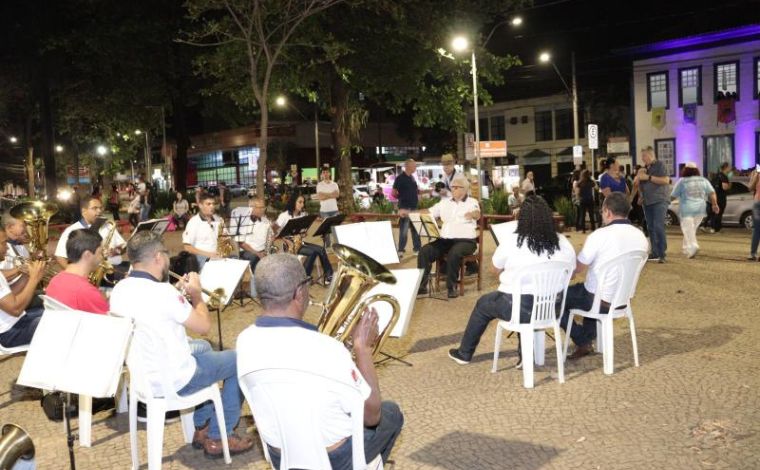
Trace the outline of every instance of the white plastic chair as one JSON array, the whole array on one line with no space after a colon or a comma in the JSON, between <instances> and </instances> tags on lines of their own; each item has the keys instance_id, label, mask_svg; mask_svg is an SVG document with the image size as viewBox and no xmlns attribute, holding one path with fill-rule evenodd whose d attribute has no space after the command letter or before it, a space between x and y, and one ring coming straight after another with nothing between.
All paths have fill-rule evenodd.
<instances>
[{"instance_id":1,"label":"white plastic chair","mask_svg":"<svg viewBox=\"0 0 760 470\"><path fill-rule=\"evenodd\" d=\"M136 470L140 467L137 437L137 405L139 400L146 405L147 415L148 470L157 470L161 468L165 415L167 411L182 410L191 410L181 414L181 421L185 443L191 443L194 434L193 409L198 405L210 400L213 402L222 441L224 460L227 465L231 463L220 391L217 382L195 393L179 397L169 381L172 373L164 366L160 377L163 396L156 396L144 367L142 359L134 346L134 340L147 340L146 335L137 335L142 328L138 325L135 331L135 336L127 358L127 364L130 374L129 399L129 420L132 468ZM155 343L151 344L156 348L158 358L167 357L163 345Z\"/></svg>"},{"instance_id":2,"label":"white plastic chair","mask_svg":"<svg viewBox=\"0 0 760 470\"><path fill-rule=\"evenodd\" d=\"M547 261L524 269L515 283L515 292L512 297L512 312L510 321L499 320L496 329L492 374L497 371L498 356L500 351L502 335L505 330L519 333L521 338L521 353L523 360L523 376L525 388L534 388L534 348L539 345L534 345L534 340L539 333L542 340L544 334L543 330L553 328L556 342L557 364L560 383L564 383L564 372L560 329L557 314L557 295L562 294L560 312L563 312L567 288L574 269L570 263L555 261ZM534 299L530 323L520 323L520 314L521 294L533 295ZM528 279L532 285L531 292L522 292L522 283ZM543 364L543 354L535 354L538 364ZM543 341L540 341L540 347L543 351Z\"/></svg>"},{"instance_id":3,"label":"white plastic chair","mask_svg":"<svg viewBox=\"0 0 760 470\"><path fill-rule=\"evenodd\" d=\"M600 312L602 300L600 293L602 289L598 287L590 310L571 309L568 318L564 356L567 357L567 346L570 341L570 335L574 316L595 319L597 323L597 349L603 354L604 374L611 375L614 371L613 320L624 317L629 319L635 367L639 366L637 343L634 321L631 304L642 268L646 264L647 252L638 250L621 254L600 266L597 286L604 286L611 282L615 282L615 290L612 298L609 303L610 311L605 314Z\"/></svg>"},{"instance_id":4,"label":"white plastic chair","mask_svg":"<svg viewBox=\"0 0 760 470\"><path fill-rule=\"evenodd\" d=\"M28 351L30 345L26 344L28 345L24 345L13 347L5 347L0 344L0 356L11 355Z\"/></svg>"},{"instance_id":5,"label":"white plastic chair","mask_svg":"<svg viewBox=\"0 0 760 470\"><path fill-rule=\"evenodd\" d=\"M353 396L344 403L345 408L351 410L353 467L356 470L382 470L383 464L382 459L379 455L368 464L365 459L364 446L364 400L356 389L344 383L303 371L288 369L265 369L250 372L238 371L240 387L252 411L262 442L266 459L271 464L271 459L263 435L276 435L280 441L280 469L273 470L284 470L292 468L306 468L314 470L331 470L328 453L321 439L320 425L318 412L326 401L329 390L344 388L350 392L342 395Z\"/></svg>"}]
</instances>

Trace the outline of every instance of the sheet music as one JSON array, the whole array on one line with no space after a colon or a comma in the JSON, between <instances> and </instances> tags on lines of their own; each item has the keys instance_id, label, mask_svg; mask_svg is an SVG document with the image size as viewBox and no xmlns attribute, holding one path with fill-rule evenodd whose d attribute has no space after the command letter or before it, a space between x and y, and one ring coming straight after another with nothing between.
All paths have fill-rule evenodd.
<instances>
[{"instance_id":1,"label":"sheet music","mask_svg":"<svg viewBox=\"0 0 760 470\"><path fill-rule=\"evenodd\" d=\"M507 237L511 234L513 234L517 228L518 221L511 221L502 223L490 225L490 230L493 237L497 246Z\"/></svg>"},{"instance_id":2,"label":"sheet music","mask_svg":"<svg viewBox=\"0 0 760 470\"><path fill-rule=\"evenodd\" d=\"M161 218L159 219L152 219L141 222L135 227L131 235L134 236L137 232L145 230L149 230L162 236L166 230L169 224L169 218Z\"/></svg>"},{"instance_id":3,"label":"sheet music","mask_svg":"<svg viewBox=\"0 0 760 470\"><path fill-rule=\"evenodd\" d=\"M400 314L397 322L390 334L393 337L400 337L406 334L409 326L416 299L416 295L421 281L423 271L419 269L392 269L391 272L395 275L397 280L396 284L392 284L380 283L363 296L362 300L379 293L391 295L399 301L400 307ZM378 314L378 327L381 332L390 320L392 313L392 308L387 302L378 302L373 305Z\"/></svg>"},{"instance_id":4,"label":"sheet music","mask_svg":"<svg viewBox=\"0 0 760 470\"><path fill-rule=\"evenodd\" d=\"M48 310L43 314L32 341L17 381L20 385L87 395L94 397L106 397L115 395L132 329L132 322L128 319L94 314L75 310L65 311Z\"/></svg>"},{"instance_id":5,"label":"sheet music","mask_svg":"<svg viewBox=\"0 0 760 470\"><path fill-rule=\"evenodd\" d=\"M375 222L365 222L335 226L333 228L336 237L339 243L355 249L371 257L381 264L394 264L399 263L399 259L394 240L390 221L379 221Z\"/></svg>"},{"instance_id":6,"label":"sheet music","mask_svg":"<svg viewBox=\"0 0 760 470\"><path fill-rule=\"evenodd\" d=\"M202 287L207 290L212 291L220 287L224 289L225 293L225 297L224 305L226 305L231 301L233 294L243 275L246 269L250 269L250 263L246 260L225 258L223 259L208 260L204 265L200 274L200 282ZM208 301L209 297L204 292L203 297L204 301Z\"/></svg>"},{"instance_id":7,"label":"sheet music","mask_svg":"<svg viewBox=\"0 0 760 470\"><path fill-rule=\"evenodd\" d=\"M430 238L441 238L440 229L434 217L430 214L410 213L409 218L420 236L426 236Z\"/></svg>"}]
</instances>

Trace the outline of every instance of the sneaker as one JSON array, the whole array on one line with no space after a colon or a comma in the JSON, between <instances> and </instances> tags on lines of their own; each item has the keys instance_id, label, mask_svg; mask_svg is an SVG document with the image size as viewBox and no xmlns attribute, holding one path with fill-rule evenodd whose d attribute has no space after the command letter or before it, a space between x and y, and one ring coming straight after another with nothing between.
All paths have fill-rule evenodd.
<instances>
[{"instance_id":1,"label":"sneaker","mask_svg":"<svg viewBox=\"0 0 760 470\"><path fill-rule=\"evenodd\" d=\"M711 228L710 228L706 231L711 234L712 234L716 233L715 229Z\"/></svg>"},{"instance_id":2,"label":"sneaker","mask_svg":"<svg viewBox=\"0 0 760 470\"><path fill-rule=\"evenodd\" d=\"M751 255L746 259L749 261L756 261L760 259L755 255Z\"/></svg>"},{"instance_id":3,"label":"sneaker","mask_svg":"<svg viewBox=\"0 0 760 470\"><path fill-rule=\"evenodd\" d=\"M141 402L138 402L137 413L137 422L147 423L147 409L145 404ZM180 413L177 409L172 411L167 411L165 415L165 424L169 424L178 421L180 418Z\"/></svg>"},{"instance_id":4,"label":"sneaker","mask_svg":"<svg viewBox=\"0 0 760 470\"><path fill-rule=\"evenodd\" d=\"M699 229L701 232L705 233L707 232L707 228L704 226L700 226Z\"/></svg>"},{"instance_id":5,"label":"sneaker","mask_svg":"<svg viewBox=\"0 0 760 470\"><path fill-rule=\"evenodd\" d=\"M448 356L455 362L460 365L466 365L470 363L470 360L464 358L459 351L458 349L459 348L449 349Z\"/></svg>"},{"instance_id":6,"label":"sneaker","mask_svg":"<svg viewBox=\"0 0 760 470\"><path fill-rule=\"evenodd\" d=\"M405 251L398 251L398 255L399 259L403 258L405 254Z\"/></svg>"},{"instance_id":7,"label":"sneaker","mask_svg":"<svg viewBox=\"0 0 760 470\"><path fill-rule=\"evenodd\" d=\"M665 264L666 260L664 257L662 258L658 258L657 261L658 264Z\"/></svg>"},{"instance_id":8,"label":"sneaker","mask_svg":"<svg viewBox=\"0 0 760 470\"><path fill-rule=\"evenodd\" d=\"M652 262L659 262L661 258L654 255L649 255L647 259L647 261Z\"/></svg>"},{"instance_id":9,"label":"sneaker","mask_svg":"<svg viewBox=\"0 0 760 470\"><path fill-rule=\"evenodd\" d=\"M451 299L453 298L457 298L459 295L456 289L448 289L447 297Z\"/></svg>"},{"instance_id":10,"label":"sneaker","mask_svg":"<svg viewBox=\"0 0 760 470\"><path fill-rule=\"evenodd\" d=\"M429 293L427 283L424 283L420 285L420 286L417 293L417 296L426 295Z\"/></svg>"},{"instance_id":11,"label":"sneaker","mask_svg":"<svg viewBox=\"0 0 760 470\"><path fill-rule=\"evenodd\" d=\"M693 259L697 254L699 251L698 247L697 249L694 250L688 253L688 257L689 259Z\"/></svg>"}]
</instances>

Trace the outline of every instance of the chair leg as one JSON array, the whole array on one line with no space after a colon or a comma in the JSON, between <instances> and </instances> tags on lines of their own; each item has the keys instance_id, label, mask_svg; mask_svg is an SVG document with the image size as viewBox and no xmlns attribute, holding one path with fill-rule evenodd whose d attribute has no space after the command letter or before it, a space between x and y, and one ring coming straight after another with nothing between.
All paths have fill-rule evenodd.
<instances>
[{"instance_id":1,"label":"chair leg","mask_svg":"<svg viewBox=\"0 0 760 470\"><path fill-rule=\"evenodd\" d=\"M180 417L184 440L186 444L192 443L195 428L193 418L194 412L191 410L186 413L181 413Z\"/></svg>"},{"instance_id":2,"label":"chair leg","mask_svg":"<svg viewBox=\"0 0 760 470\"><path fill-rule=\"evenodd\" d=\"M634 320L632 313L629 310L628 315L631 336L635 367L639 367L639 359L637 343L637 339Z\"/></svg>"},{"instance_id":3,"label":"chair leg","mask_svg":"<svg viewBox=\"0 0 760 470\"><path fill-rule=\"evenodd\" d=\"M545 330L537 330L533 332L534 340L534 358L536 366L543 366L545 363Z\"/></svg>"},{"instance_id":4,"label":"chair leg","mask_svg":"<svg viewBox=\"0 0 760 470\"><path fill-rule=\"evenodd\" d=\"M534 347L532 334L523 334L521 337L521 350L523 361L522 361L524 384L524 388L534 388L534 366L532 358L533 358L533 349Z\"/></svg>"},{"instance_id":5,"label":"chair leg","mask_svg":"<svg viewBox=\"0 0 760 470\"><path fill-rule=\"evenodd\" d=\"M116 412L120 414L128 412L128 390L126 377L122 373L122 379L119 388L119 393L117 401Z\"/></svg>"},{"instance_id":6,"label":"chair leg","mask_svg":"<svg viewBox=\"0 0 760 470\"><path fill-rule=\"evenodd\" d=\"M147 430L148 454L148 470L160 470L162 467L162 457L166 407L162 401L155 401L149 405L146 402L147 412Z\"/></svg>"},{"instance_id":7,"label":"chair leg","mask_svg":"<svg viewBox=\"0 0 760 470\"><path fill-rule=\"evenodd\" d=\"M226 464L231 464L231 459L229 449L227 433L220 391L217 386L213 394L212 400L214 404L214 408L219 428L222 441L224 460Z\"/></svg>"},{"instance_id":8,"label":"chair leg","mask_svg":"<svg viewBox=\"0 0 760 470\"><path fill-rule=\"evenodd\" d=\"M561 334L559 323L555 322L554 326L555 342L555 347L557 358L558 375L560 384L565 382L564 371Z\"/></svg>"},{"instance_id":9,"label":"chair leg","mask_svg":"<svg viewBox=\"0 0 760 470\"><path fill-rule=\"evenodd\" d=\"M602 322L602 327L604 330L604 348L605 350L603 355L604 369L604 374L611 375L614 371L614 347L613 322L611 318Z\"/></svg>"},{"instance_id":10,"label":"chair leg","mask_svg":"<svg viewBox=\"0 0 760 470\"><path fill-rule=\"evenodd\" d=\"M492 368L491 372L493 373L497 372L497 366L498 356L500 352L502 336L503 332L501 326L497 324L495 336L495 340L493 358Z\"/></svg>"},{"instance_id":11,"label":"chair leg","mask_svg":"<svg viewBox=\"0 0 760 470\"><path fill-rule=\"evenodd\" d=\"M605 334L603 322L601 320L597 320L596 323L597 338L596 339L596 348L598 353L605 354Z\"/></svg>"},{"instance_id":12,"label":"chair leg","mask_svg":"<svg viewBox=\"0 0 760 470\"><path fill-rule=\"evenodd\" d=\"M78 422L79 430L78 429L79 439L80 447L91 447L92 433L92 397L90 396L80 394L79 397Z\"/></svg>"},{"instance_id":13,"label":"chair leg","mask_svg":"<svg viewBox=\"0 0 760 470\"><path fill-rule=\"evenodd\" d=\"M567 352L568 346L571 340L571 331L574 321L574 315L570 312L568 319L566 327L566 335L563 352L563 363L567 358Z\"/></svg>"},{"instance_id":14,"label":"chair leg","mask_svg":"<svg viewBox=\"0 0 760 470\"><path fill-rule=\"evenodd\" d=\"M459 294L460 296L464 296L464 285L465 267L465 263L460 261L459 287Z\"/></svg>"},{"instance_id":15,"label":"chair leg","mask_svg":"<svg viewBox=\"0 0 760 470\"><path fill-rule=\"evenodd\" d=\"M140 467L139 458L137 427L137 397L130 393L129 405L128 403L129 411L129 421L130 443L132 458L132 470L136 470Z\"/></svg>"}]
</instances>

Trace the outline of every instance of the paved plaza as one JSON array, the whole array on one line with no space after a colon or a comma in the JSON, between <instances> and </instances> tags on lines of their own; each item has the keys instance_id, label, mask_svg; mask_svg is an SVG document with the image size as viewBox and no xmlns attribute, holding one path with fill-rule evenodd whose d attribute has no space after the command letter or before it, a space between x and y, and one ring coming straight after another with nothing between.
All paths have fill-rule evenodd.
<instances>
[{"instance_id":1,"label":"paved plaza","mask_svg":"<svg viewBox=\"0 0 760 470\"><path fill-rule=\"evenodd\" d=\"M471 365L459 366L447 357L447 350L457 344L478 294L473 283L467 285L465 296L449 301L418 299L407 336L389 341L386 349L412 363L412 368L395 362L379 368L383 398L399 402L405 414L405 427L392 455L396 469L682 469L760 469L760 263L745 262L751 233L743 229L731 228L718 235L700 235L701 251L694 261L680 255L681 234L676 227L668 232L669 258L665 265L649 263L643 271L633 306L637 328L641 367L633 367L629 329L623 320L615 324L615 375L603 375L601 354L566 364L566 383L558 384L553 343L548 342L545 366L536 369L536 387L530 391L522 387L522 372L515 369L517 343L514 338L504 342L499 372L491 374L494 327L488 329ZM0 357L0 423L16 422L30 433L37 450L38 469L69 469L65 435L61 424L47 421L39 405L39 395L13 385L25 356ZM94 416L92 448L75 447L79 469L125 469L130 467L128 415L112 415L106 412ZM258 441L254 451L233 458L231 466L204 458L203 453L184 444L179 422L167 425L163 449L165 469L267 469ZM250 305L229 309L222 314L225 346L233 346L238 333L255 319L261 309ZM482 294L496 289L497 279L489 270L494 245L488 234L484 258L487 262ZM141 461L146 468L145 426L140 425ZM579 251L585 236L570 232L570 240ZM166 235L175 253L179 246L179 233ZM402 265L414 268L417 259L407 255ZM254 433L249 420L237 432ZM312 295L321 299L325 289L313 287ZM316 310L310 311L307 320L316 320ZM215 327L208 338L217 342Z\"/></svg>"}]
</instances>

